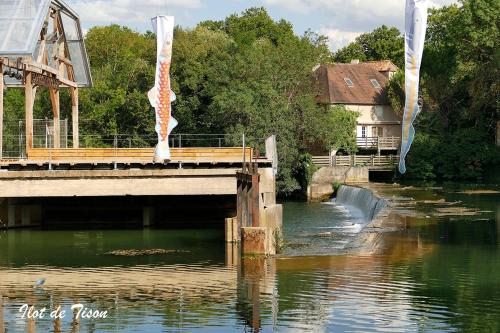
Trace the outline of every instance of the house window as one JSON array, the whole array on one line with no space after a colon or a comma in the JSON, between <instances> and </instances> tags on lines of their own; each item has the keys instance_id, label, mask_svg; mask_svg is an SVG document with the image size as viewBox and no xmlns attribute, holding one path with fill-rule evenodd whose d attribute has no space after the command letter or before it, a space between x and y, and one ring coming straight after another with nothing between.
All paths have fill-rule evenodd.
<instances>
[{"instance_id":1,"label":"house window","mask_svg":"<svg viewBox=\"0 0 500 333\"><path fill-rule=\"evenodd\" d=\"M361 137L365 138L366 136L366 126L362 126L361 129Z\"/></svg>"},{"instance_id":2,"label":"house window","mask_svg":"<svg viewBox=\"0 0 500 333\"><path fill-rule=\"evenodd\" d=\"M372 137L382 137L383 135L383 127L379 127L373 126L372 129Z\"/></svg>"},{"instance_id":3,"label":"house window","mask_svg":"<svg viewBox=\"0 0 500 333\"><path fill-rule=\"evenodd\" d=\"M351 79L347 78L344 78L344 80L348 87L353 87L354 85Z\"/></svg>"},{"instance_id":4,"label":"house window","mask_svg":"<svg viewBox=\"0 0 500 333\"><path fill-rule=\"evenodd\" d=\"M381 88L381 86L377 80L375 79L370 79L370 81L374 88Z\"/></svg>"}]
</instances>

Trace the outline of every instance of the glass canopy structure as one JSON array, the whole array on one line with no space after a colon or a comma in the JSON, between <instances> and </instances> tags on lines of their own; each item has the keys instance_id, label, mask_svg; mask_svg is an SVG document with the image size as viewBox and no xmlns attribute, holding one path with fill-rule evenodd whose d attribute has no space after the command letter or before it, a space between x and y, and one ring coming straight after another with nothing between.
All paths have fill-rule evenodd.
<instances>
[{"instance_id":1,"label":"glass canopy structure","mask_svg":"<svg viewBox=\"0 0 500 333\"><path fill-rule=\"evenodd\" d=\"M10 59L24 58L28 57L36 62L42 40L44 39L44 49L49 55L46 60L48 66L57 68L57 49L55 53L53 47L60 41L54 38L64 39L68 54L64 58L71 62L73 69L74 77L69 77L68 73L64 73L64 78L76 82L79 87L90 87L92 83L88 59L83 40L83 36L78 15L65 3L60 0L1 0L0 5L0 57L6 57ZM59 15L62 28L62 37L53 33L55 31L53 15ZM8 76L5 79L7 86L23 85L20 81Z\"/></svg>"},{"instance_id":2,"label":"glass canopy structure","mask_svg":"<svg viewBox=\"0 0 500 333\"><path fill-rule=\"evenodd\" d=\"M33 148L33 111L37 89L43 87L48 89L54 124L51 132L54 138L53 144L55 149L60 147L60 88L68 88L71 100L73 147L79 148L79 139L78 120L79 116L78 97L78 89L84 87L90 87L92 83L90 68L78 15L65 3L61 0L0 0L0 160L2 156L3 128L3 91L8 87L24 88L25 96L25 135L26 153L29 158Z\"/></svg>"}]
</instances>

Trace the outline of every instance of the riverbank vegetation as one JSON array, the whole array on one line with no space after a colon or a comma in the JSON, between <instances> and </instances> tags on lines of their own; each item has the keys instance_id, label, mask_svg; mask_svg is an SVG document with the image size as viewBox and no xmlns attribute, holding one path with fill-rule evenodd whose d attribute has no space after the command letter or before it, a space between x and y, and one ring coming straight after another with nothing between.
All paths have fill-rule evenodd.
<instances>
[{"instance_id":1,"label":"riverbank vegetation","mask_svg":"<svg viewBox=\"0 0 500 333\"><path fill-rule=\"evenodd\" d=\"M205 21L190 29L175 27L172 75L172 88L178 96L173 108L173 115L179 122L176 133L225 133L237 141L244 132L252 145L261 144L265 137L276 133L278 140L279 165L278 188L280 193L288 194L303 187L303 178L310 173L310 159L305 154L310 146L321 146L328 149L356 152L354 129L356 115L342 107L327 109L316 104L316 87L312 79L312 71L317 64L335 61L390 59L402 69L404 65L404 46L402 34L396 28L383 26L358 37L355 42L334 53L327 48L326 38L309 31L300 36L296 35L291 24L285 20L274 21L263 8L251 8L238 15L232 15L222 21ZM498 2L491 0L463 0L459 4L432 10L429 19L429 30L422 68L422 89L423 109L416 123L417 137L408 158L408 176L418 178L468 178L481 176L484 165L497 163L500 154L493 144L495 124L499 117L499 97ZM80 95L81 138L88 144L110 144L104 140L115 134L126 134L139 144L150 145L154 143L154 113L148 102L146 93L153 85L156 60L155 36L151 32L139 33L117 25L90 28L85 38L95 85L90 89L82 89ZM21 90L9 89L6 94L6 120L14 125L6 133L16 133L18 119L23 119L23 95ZM391 82L389 92L394 107L402 113L404 75L399 72ZM51 118L48 93L40 91L35 106L35 118ZM62 118L71 118L69 95L62 93Z\"/></svg>"}]
</instances>

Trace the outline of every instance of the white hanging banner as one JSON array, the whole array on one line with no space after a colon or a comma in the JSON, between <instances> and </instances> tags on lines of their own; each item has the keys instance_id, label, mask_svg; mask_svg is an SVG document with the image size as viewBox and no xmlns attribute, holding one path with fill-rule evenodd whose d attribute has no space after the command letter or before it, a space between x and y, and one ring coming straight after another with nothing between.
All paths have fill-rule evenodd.
<instances>
[{"instance_id":1,"label":"white hanging banner","mask_svg":"<svg viewBox=\"0 0 500 333\"><path fill-rule=\"evenodd\" d=\"M413 125L414 120L420 111L418 104L420 69L427 25L427 12L428 6L426 0L406 0L405 27L405 107L402 125L402 137L400 157L399 168L400 173L406 173L405 158L413 141L415 132Z\"/></svg>"},{"instance_id":2,"label":"white hanging banner","mask_svg":"<svg viewBox=\"0 0 500 333\"><path fill-rule=\"evenodd\" d=\"M157 37L157 59L155 79L155 85L148 93L148 97L151 104L155 109L156 119L156 124L155 129L158 136L158 143L155 150L155 162L169 162L171 158L168 140L168 137L178 123L172 116L171 102L175 101L176 97L171 89L170 78L170 71L172 56L173 33L174 27L174 17L170 16L156 16L152 20L153 29Z\"/></svg>"}]
</instances>

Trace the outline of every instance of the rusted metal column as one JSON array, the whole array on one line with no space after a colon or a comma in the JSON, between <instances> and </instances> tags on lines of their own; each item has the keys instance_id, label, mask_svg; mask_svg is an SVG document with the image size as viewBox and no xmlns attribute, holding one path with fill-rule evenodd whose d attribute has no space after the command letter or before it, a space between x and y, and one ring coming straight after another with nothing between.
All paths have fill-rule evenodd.
<instances>
[{"instance_id":1,"label":"rusted metal column","mask_svg":"<svg viewBox=\"0 0 500 333\"><path fill-rule=\"evenodd\" d=\"M249 200L252 204L252 227L260 227L260 213L259 188L260 176L259 176L257 164L254 164L254 169L253 167L251 178L252 194Z\"/></svg>"},{"instance_id":2,"label":"rusted metal column","mask_svg":"<svg viewBox=\"0 0 500 333\"><path fill-rule=\"evenodd\" d=\"M252 198L253 196L253 190L252 183L251 183L248 178L246 184L248 190L246 195L245 200L247 204L247 219L245 227L246 226L253 226L254 205ZM251 177L250 173L249 175L248 173L247 177Z\"/></svg>"},{"instance_id":3,"label":"rusted metal column","mask_svg":"<svg viewBox=\"0 0 500 333\"><path fill-rule=\"evenodd\" d=\"M248 182L246 179L246 173L242 174L244 178L243 182L242 195L242 214L241 227L245 227L249 226L248 211L248 188L249 190Z\"/></svg>"},{"instance_id":4,"label":"rusted metal column","mask_svg":"<svg viewBox=\"0 0 500 333\"><path fill-rule=\"evenodd\" d=\"M241 173L237 173L237 216L238 230L242 227L243 209L242 210L243 204L243 181L241 178Z\"/></svg>"}]
</instances>

